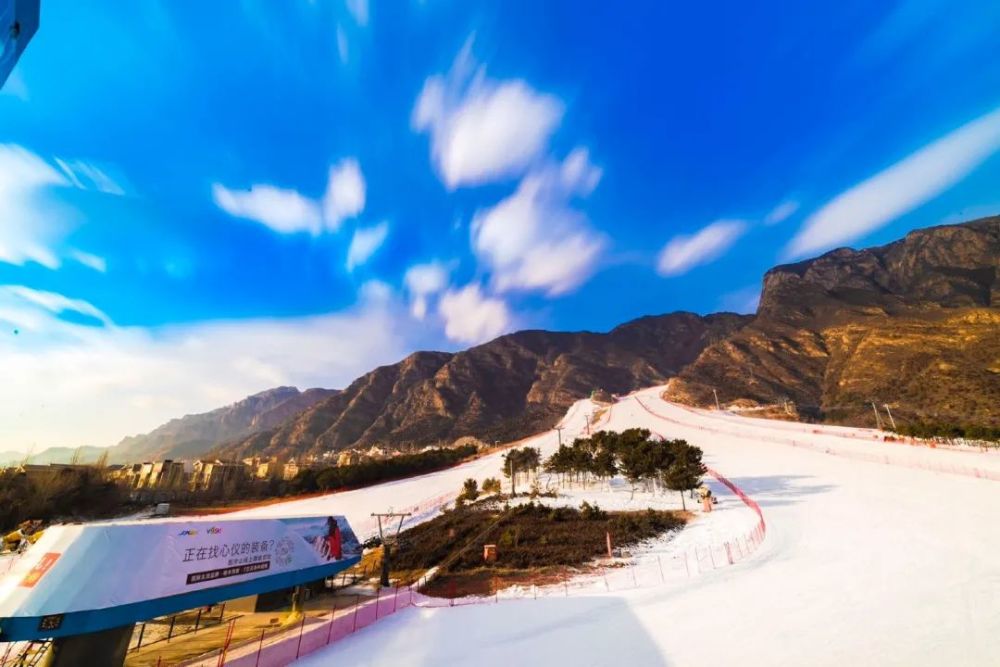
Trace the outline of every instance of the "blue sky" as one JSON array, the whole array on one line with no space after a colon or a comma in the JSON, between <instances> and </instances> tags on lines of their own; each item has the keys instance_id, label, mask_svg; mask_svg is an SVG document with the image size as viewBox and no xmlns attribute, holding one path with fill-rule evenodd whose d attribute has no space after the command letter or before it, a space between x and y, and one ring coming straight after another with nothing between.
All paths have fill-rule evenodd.
<instances>
[{"instance_id":1,"label":"blue sky","mask_svg":"<svg viewBox=\"0 0 1000 667\"><path fill-rule=\"evenodd\" d=\"M833 5L620 3L532 2L155 2L113 3L43 0L40 29L0 95L0 352L9 375L0 397L0 449L107 443L185 412L206 410L275 384L342 386L357 374L421 348L458 349L519 327L604 330L640 315L680 310L752 312L766 268L843 245L888 243L910 229L1000 212L1000 8L994 3L844 2Z\"/></svg>"}]
</instances>

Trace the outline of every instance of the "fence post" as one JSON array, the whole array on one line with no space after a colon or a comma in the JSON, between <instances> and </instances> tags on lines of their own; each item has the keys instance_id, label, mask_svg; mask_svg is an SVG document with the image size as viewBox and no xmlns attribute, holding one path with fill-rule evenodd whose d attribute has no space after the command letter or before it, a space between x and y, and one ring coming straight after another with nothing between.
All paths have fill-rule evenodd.
<instances>
[{"instance_id":1,"label":"fence post","mask_svg":"<svg viewBox=\"0 0 1000 667\"><path fill-rule=\"evenodd\" d=\"M356 627L358 610L360 605L360 595L357 593L356 598L352 630L352 635L356 631Z\"/></svg>"},{"instance_id":2,"label":"fence post","mask_svg":"<svg viewBox=\"0 0 1000 667\"><path fill-rule=\"evenodd\" d=\"M665 578L663 570L661 557L657 554L657 560L661 577L661 583L665 583Z\"/></svg>"},{"instance_id":3,"label":"fence post","mask_svg":"<svg viewBox=\"0 0 1000 667\"><path fill-rule=\"evenodd\" d=\"M232 637L236 620L236 618L233 618L229 625L224 644L220 652L219 660L216 667L224 667L227 653Z\"/></svg>"},{"instance_id":4,"label":"fence post","mask_svg":"<svg viewBox=\"0 0 1000 667\"><path fill-rule=\"evenodd\" d=\"M302 622L300 626L300 631L298 639L296 654L296 661L300 656L300 652L305 623L307 617L305 612L303 609L303 615Z\"/></svg>"},{"instance_id":5,"label":"fence post","mask_svg":"<svg viewBox=\"0 0 1000 667\"><path fill-rule=\"evenodd\" d=\"M397 610L398 600L399 591L399 587L398 583L396 584L394 595L394 602L393 612L394 614Z\"/></svg>"},{"instance_id":6,"label":"fence post","mask_svg":"<svg viewBox=\"0 0 1000 667\"><path fill-rule=\"evenodd\" d=\"M193 633L197 633L200 625L200 621L203 609L202 607L199 607L196 617Z\"/></svg>"},{"instance_id":7,"label":"fence post","mask_svg":"<svg viewBox=\"0 0 1000 667\"><path fill-rule=\"evenodd\" d=\"M138 640L136 646L134 650L138 651L141 646L144 634L146 624L147 623L143 622L140 629ZM6 656L4 661L6 661ZM1 665L5 663L0 663Z\"/></svg>"},{"instance_id":8,"label":"fence post","mask_svg":"<svg viewBox=\"0 0 1000 667\"><path fill-rule=\"evenodd\" d=\"M687 577L690 578L691 574L690 572L688 554L687 550L685 550L684 553L684 560L686 572Z\"/></svg>"},{"instance_id":9,"label":"fence post","mask_svg":"<svg viewBox=\"0 0 1000 667\"><path fill-rule=\"evenodd\" d=\"M267 628L262 628L261 632L261 636L259 641L258 650L255 662L255 667L259 667L260 661L266 629Z\"/></svg>"},{"instance_id":10,"label":"fence post","mask_svg":"<svg viewBox=\"0 0 1000 667\"><path fill-rule=\"evenodd\" d=\"M381 585L377 589L376 605L375 610L375 619L377 622L379 615L380 599Z\"/></svg>"},{"instance_id":11,"label":"fence post","mask_svg":"<svg viewBox=\"0 0 1000 667\"><path fill-rule=\"evenodd\" d=\"M167 644L170 640L171 639L176 619L176 615L172 615L170 625L168 631Z\"/></svg>"}]
</instances>

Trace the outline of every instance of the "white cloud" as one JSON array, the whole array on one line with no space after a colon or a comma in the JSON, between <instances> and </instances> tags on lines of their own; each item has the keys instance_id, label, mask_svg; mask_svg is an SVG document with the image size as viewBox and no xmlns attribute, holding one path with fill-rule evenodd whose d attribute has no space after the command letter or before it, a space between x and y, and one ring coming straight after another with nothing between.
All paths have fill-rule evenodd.
<instances>
[{"instance_id":1,"label":"white cloud","mask_svg":"<svg viewBox=\"0 0 1000 667\"><path fill-rule=\"evenodd\" d=\"M419 334L398 324L408 316L392 294L376 285L362 288L362 298L355 307L340 313L295 318L224 321L152 328L114 327L99 310L83 301L21 287L0 289L0 348L4 380L0 385L0 449L23 449L34 443L36 450L53 445L112 444L128 433L144 432L178 415L210 410L266 388L281 385L338 387L381 364L392 363L426 342L410 337ZM105 321L105 325L87 326L64 321L57 314L69 310Z\"/></svg>"},{"instance_id":2,"label":"white cloud","mask_svg":"<svg viewBox=\"0 0 1000 667\"><path fill-rule=\"evenodd\" d=\"M60 187L68 187L72 185L60 171L34 153L15 144L0 144L0 261L20 265L30 261L54 269L60 265L58 245L75 224L78 217L74 211L62 205L50 195L49 189Z\"/></svg>"},{"instance_id":3,"label":"white cloud","mask_svg":"<svg viewBox=\"0 0 1000 667\"><path fill-rule=\"evenodd\" d=\"M372 227L356 229L348 249L346 267L348 271L352 271L357 267L366 263L383 244L389 234L389 225L386 220Z\"/></svg>"},{"instance_id":4,"label":"white cloud","mask_svg":"<svg viewBox=\"0 0 1000 667\"><path fill-rule=\"evenodd\" d=\"M319 206L313 201L290 189L283 189L264 184L253 185L248 191L231 190L216 182L212 189L213 200L218 207L233 216L253 220L281 233L291 233L307 231L317 235L322 229L322 218Z\"/></svg>"},{"instance_id":5,"label":"white cloud","mask_svg":"<svg viewBox=\"0 0 1000 667\"><path fill-rule=\"evenodd\" d=\"M352 158L347 158L330 168L327 190L323 202L323 209L328 229L336 230L344 219L354 217L364 210L366 198L366 184L358 162Z\"/></svg>"},{"instance_id":6,"label":"white cloud","mask_svg":"<svg viewBox=\"0 0 1000 667\"><path fill-rule=\"evenodd\" d=\"M677 235L666 244L659 255L657 269L660 274L666 276L681 275L696 266L710 262L722 255L747 230L747 223L741 220L717 220L692 235Z\"/></svg>"},{"instance_id":7,"label":"white cloud","mask_svg":"<svg viewBox=\"0 0 1000 667\"><path fill-rule=\"evenodd\" d=\"M86 301L67 297L62 294L39 290L19 285L0 285L0 320L5 319L10 323L32 330L44 329L45 318L37 318L39 308L49 315L59 316L68 312L93 318L105 325L110 326L111 321L106 314Z\"/></svg>"},{"instance_id":8,"label":"white cloud","mask_svg":"<svg viewBox=\"0 0 1000 667\"><path fill-rule=\"evenodd\" d=\"M448 285L451 267L438 261L411 266L404 275L404 283L412 298L411 313L418 319L424 319L428 306L428 298L432 295L440 292Z\"/></svg>"},{"instance_id":9,"label":"white cloud","mask_svg":"<svg viewBox=\"0 0 1000 667\"><path fill-rule=\"evenodd\" d=\"M774 225L784 221L794 214L800 207L800 202L793 200L785 200L780 203L767 214L764 219L764 225Z\"/></svg>"},{"instance_id":10,"label":"white cloud","mask_svg":"<svg viewBox=\"0 0 1000 667\"><path fill-rule=\"evenodd\" d=\"M107 272L107 263L105 258L79 250L74 249L69 251L68 256L72 259L85 266L101 273Z\"/></svg>"},{"instance_id":11,"label":"white cloud","mask_svg":"<svg viewBox=\"0 0 1000 667\"><path fill-rule=\"evenodd\" d=\"M338 25L336 31L336 38L339 61L343 64L347 64L349 57L349 45L346 33L341 25Z\"/></svg>"},{"instance_id":12,"label":"white cloud","mask_svg":"<svg viewBox=\"0 0 1000 667\"><path fill-rule=\"evenodd\" d=\"M1000 107L970 122L908 156L890 167L845 191L807 218L786 249L786 256L793 258L819 252L853 241L877 229L935 197L957 183L1000 148Z\"/></svg>"},{"instance_id":13,"label":"white cloud","mask_svg":"<svg viewBox=\"0 0 1000 667\"><path fill-rule=\"evenodd\" d=\"M438 306L438 311L445 323L445 334L450 340L470 344L478 344L494 338L510 330L512 323L511 315L504 301L498 298L486 297L478 284L472 283L458 290L448 290L441 296Z\"/></svg>"},{"instance_id":14,"label":"white cloud","mask_svg":"<svg viewBox=\"0 0 1000 667\"><path fill-rule=\"evenodd\" d=\"M366 193L365 181L357 160L347 158L330 167L327 188L321 204L293 189L286 189L267 184L254 184L247 190L232 190L219 183L213 184L212 190L213 200L218 207L232 216L253 220L281 233L307 232L316 235L323 231L337 231L343 220L357 215L364 209Z\"/></svg>"},{"instance_id":15,"label":"white cloud","mask_svg":"<svg viewBox=\"0 0 1000 667\"><path fill-rule=\"evenodd\" d=\"M472 185L520 175L545 151L550 137L561 121L564 110L562 102L552 95L537 92L523 80L494 81L487 78L483 68L474 71L470 40L462 51L448 74L433 76L427 79L414 108L411 122L414 130L430 132L432 159L446 185L451 189L464 185Z\"/></svg>"},{"instance_id":16,"label":"white cloud","mask_svg":"<svg viewBox=\"0 0 1000 667\"><path fill-rule=\"evenodd\" d=\"M571 291L589 278L605 245L604 239L591 228L585 215L571 207L572 198L589 194L600 179L600 170L592 165L585 149L576 149L560 165L548 165L526 175L514 193L491 208L477 213L472 224L472 244L475 255L491 269L493 286L499 291L518 290L540 290L553 297Z\"/></svg>"},{"instance_id":17,"label":"white cloud","mask_svg":"<svg viewBox=\"0 0 1000 667\"><path fill-rule=\"evenodd\" d=\"M369 20L369 5L368 0L346 0L346 5L348 10L358 25L363 27L367 25Z\"/></svg>"},{"instance_id":18,"label":"white cloud","mask_svg":"<svg viewBox=\"0 0 1000 667\"><path fill-rule=\"evenodd\" d=\"M53 160L77 189L94 190L107 194L119 196L126 194L126 189L118 182L107 174L103 169L92 163L81 160L65 160L57 157Z\"/></svg>"}]
</instances>

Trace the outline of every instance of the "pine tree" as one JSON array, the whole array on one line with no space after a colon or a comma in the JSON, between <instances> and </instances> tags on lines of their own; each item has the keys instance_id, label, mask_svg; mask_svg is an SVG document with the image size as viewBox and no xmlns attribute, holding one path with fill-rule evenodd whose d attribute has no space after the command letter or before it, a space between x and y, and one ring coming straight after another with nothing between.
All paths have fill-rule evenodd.
<instances>
[{"instance_id":1,"label":"pine tree","mask_svg":"<svg viewBox=\"0 0 1000 667\"><path fill-rule=\"evenodd\" d=\"M682 440L673 440L666 443L666 449L670 451L672 459L671 463L665 470L663 476L663 482L667 488L680 492L682 501L682 508L686 510L684 492L698 487L706 470L702 462L702 450Z\"/></svg>"}]
</instances>

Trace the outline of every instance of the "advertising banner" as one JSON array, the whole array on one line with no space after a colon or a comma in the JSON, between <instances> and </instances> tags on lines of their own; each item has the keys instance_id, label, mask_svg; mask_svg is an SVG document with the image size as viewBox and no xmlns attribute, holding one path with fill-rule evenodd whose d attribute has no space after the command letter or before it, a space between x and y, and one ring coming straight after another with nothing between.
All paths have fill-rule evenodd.
<instances>
[{"instance_id":1,"label":"advertising banner","mask_svg":"<svg viewBox=\"0 0 1000 667\"><path fill-rule=\"evenodd\" d=\"M134 613L150 613L158 608L154 601L241 584L237 593L243 595L273 590L304 581L307 575L316 580L351 565L359 559L361 547L345 517L337 516L248 519L193 518L186 520L134 521L52 526L16 563L7 574L0 576L0 628L10 625L6 619L22 617L35 618L141 605Z\"/></svg>"}]
</instances>

